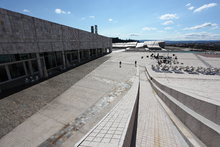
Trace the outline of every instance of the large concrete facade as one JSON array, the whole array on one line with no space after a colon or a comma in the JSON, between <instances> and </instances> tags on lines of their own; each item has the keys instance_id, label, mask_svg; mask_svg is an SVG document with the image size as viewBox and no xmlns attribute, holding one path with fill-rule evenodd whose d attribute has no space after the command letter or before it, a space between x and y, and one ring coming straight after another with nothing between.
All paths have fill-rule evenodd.
<instances>
[{"instance_id":1,"label":"large concrete facade","mask_svg":"<svg viewBox=\"0 0 220 147\"><path fill-rule=\"evenodd\" d=\"M11 82L20 80L22 81L14 83L19 83L32 81L34 75L35 80L44 78L54 74L54 69L61 71L91 60L104 55L111 52L112 44L111 39L107 37L85 31L51 22L36 18L14 12L0 8L0 74L0 93L6 89L10 88Z\"/></svg>"},{"instance_id":2,"label":"large concrete facade","mask_svg":"<svg viewBox=\"0 0 220 147\"><path fill-rule=\"evenodd\" d=\"M111 39L107 37L95 34L81 30L62 25L54 23L40 19L17 13L8 10L0 9L0 38L1 36L0 43L0 54L17 54L21 53L42 52L56 51L71 50L85 49L102 48L111 48Z\"/></svg>"}]
</instances>

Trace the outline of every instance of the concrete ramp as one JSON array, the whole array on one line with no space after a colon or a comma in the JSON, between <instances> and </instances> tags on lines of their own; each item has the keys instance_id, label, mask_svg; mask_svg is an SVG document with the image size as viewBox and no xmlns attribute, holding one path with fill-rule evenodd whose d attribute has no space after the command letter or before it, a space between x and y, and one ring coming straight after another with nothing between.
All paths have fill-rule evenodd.
<instances>
[{"instance_id":1,"label":"concrete ramp","mask_svg":"<svg viewBox=\"0 0 220 147\"><path fill-rule=\"evenodd\" d=\"M138 104L139 84L139 76L135 76L133 84L131 88L128 92L121 100L104 118L92 129L75 145L76 147L91 146L95 147L98 146L110 146L114 147L121 146L127 147L132 145L133 130L136 129L135 126L136 116Z\"/></svg>"},{"instance_id":2,"label":"concrete ramp","mask_svg":"<svg viewBox=\"0 0 220 147\"><path fill-rule=\"evenodd\" d=\"M137 129L136 146L139 147L143 147L160 146L164 146L175 147L180 146L184 147L188 146L184 139L167 114L164 110L160 103L157 100L157 96L153 89L152 89L150 84L144 73L141 74L140 83L140 96L139 100L138 121Z\"/></svg>"},{"instance_id":3,"label":"concrete ramp","mask_svg":"<svg viewBox=\"0 0 220 147\"><path fill-rule=\"evenodd\" d=\"M94 126L93 123L98 121L107 113L106 110L113 107L120 99L125 94L132 84L129 79L134 76L136 72L136 67L129 65L125 65L121 68L119 68L118 63L108 61L103 63L94 70L78 81L62 93L49 103L10 132L4 136L0 140L0 147L22 147L26 146L30 147L43 146L52 146L56 145L60 146L66 140L73 136L74 139L80 138L84 135ZM78 74L87 71L82 69ZM92 63L85 65L92 67ZM72 146L74 143L72 141ZM83 73L80 75L84 75Z\"/></svg>"}]
</instances>

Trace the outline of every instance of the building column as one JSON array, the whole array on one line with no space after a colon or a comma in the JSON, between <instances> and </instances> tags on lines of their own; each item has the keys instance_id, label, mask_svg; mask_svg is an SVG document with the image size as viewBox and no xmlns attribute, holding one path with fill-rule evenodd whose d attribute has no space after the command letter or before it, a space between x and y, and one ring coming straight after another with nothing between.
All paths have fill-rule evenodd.
<instances>
[{"instance_id":1,"label":"building column","mask_svg":"<svg viewBox=\"0 0 220 147\"><path fill-rule=\"evenodd\" d=\"M109 48L109 53L113 52L112 51L112 47Z\"/></svg>"},{"instance_id":2,"label":"building column","mask_svg":"<svg viewBox=\"0 0 220 147\"><path fill-rule=\"evenodd\" d=\"M72 51L70 54L70 64L73 65L71 63L73 59L72 56Z\"/></svg>"},{"instance_id":3,"label":"building column","mask_svg":"<svg viewBox=\"0 0 220 147\"><path fill-rule=\"evenodd\" d=\"M42 58L43 60L43 65L44 77L46 77L47 79L48 75L48 74L45 61L44 57Z\"/></svg>"},{"instance_id":4,"label":"building column","mask_svg":"<svg viewBox=\"0 0 220 147\"><path fill-rule=\"evenodd\" d=\"M98 55L98 49L96 47L95 52L97 58Z\"/></svg>"},{"instance_id":5,"label":"building column","mask_svg":"<svg viewBox=\"0 0 220 147\"><path fill-rule=\"evenodd\" d=\"M9 70L8 65L5 65L6 72L7 74L8 80L11 80L12 78Z\"/></svg>"},{"instance_id":6,"label":"building column","mask_svg":"<svg viewBox=\"0 0 220 147\"><path fill-rule=\"evenodd\" d=\"M43 68L41 62L39 53L36 53L37 61L38 66L39 74L42 79L43 76Z\"/></svg>"},{"instance_id":7,"label":"building column","mask_svg":"<svg viewBox=\"0 0 220 147\"><path fill-rule=\"evenodd\" d=\"M88 51L88 59L91 59L91 52L89 48Z\"/></svg>"},{"instance_id":8,"label":"building column","mask_svg":"<svg viewBox=\"0 0 220 147\"><path fill-rule=\"evenodd\" d=\"M66 65L65 56L65 52L63 50L62 52L63 64L63 68L66 69Z\"/></svg>"},{"instance_id":9,"label":"building column","mask_svg":"<svg viewBox=\"0 0 220 147\"><path fill-rule=\"evenodd\" d=\"M81 55L81 59L83 59L83 61L85 57L84 54L84 50L82 50L81 53L82 57Z\"/></svg>"},{"instance_id":10,"label":"building column","mask_svg":"<svg viewBox=\"0 0 220 147\"><path fill-rule=\"evenodd\" d=\"M78 59L79 64L80 63L80 59L81 61L80 56L80 50L78 48L77 53L78 57L77 55Z\"/></svg>"},{"instance_id":11,"label":"building column","mask_svg":"<svg viewBox=\"0 0 220 147\"><path fill-rule=\"evenodd\" d=\"M25 61L22 62L24 69L26 77L27 75L28 77L28 73L27 68L25 62Z\"/></svg>"},{"instance_id":12,"label":"building column","mask_svg":"<svg viewBox=\"0 0 220 147\"><path fill-rule=\"evenodd\" d=\"M33 75L33 70L31 62L31 60L28 60L28 66L30 70L31 75Z\"/></svg>"}]
</instances>

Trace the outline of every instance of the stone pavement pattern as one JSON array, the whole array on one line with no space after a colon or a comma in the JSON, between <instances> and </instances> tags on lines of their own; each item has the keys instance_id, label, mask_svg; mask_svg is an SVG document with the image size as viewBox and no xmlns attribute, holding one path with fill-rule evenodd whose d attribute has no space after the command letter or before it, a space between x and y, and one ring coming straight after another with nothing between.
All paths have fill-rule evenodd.
<instances>
[{"instance_id":1,"label":"stone pavement pattern","mask_svg":"<svg viewBox=\"0 0 220 147\"><path fill-rule=\"evenodd\" d=\"M153 77L160 82L160 83L177 90L183 93L187 93L187 94L212 103L216 103L220 106L220 87L218 86L220 81L220 76L218 75L214 75L190 74L186 73L182 74L168 73L159 73L152 71L151 66L152 65L148 64L147 66L149 74ZM198 66L205 67L209 67L208 65L203 62L203 60L209 64L210 64L210 66L219 68L220 66L220 58L217 58L205 57L191 53L175 53L177 56L179 61L183 63L183 65L177 65L178 66L189 66L200 67ZM154 63L155 65L155 60L148 59L147 62L150 63ZM161 53L161 55L167 55L162 53ZM198 59L201 58L202 60Z\"/></svg>"},{"instance_id":2,"label":"stone pavement pattern","mask_svg":"<svg viewBox=\"0 0 220 147\"><path fill-rule=\"evenodd\" d=\"M164 110L160 104L157 100L155 96L156 94L151 87L144 73L141 73L140 88L139 108L138 115L138 120L137 135L136 146L139 147L151 147L155 146L170 147L185 147L189 145L185 142L185 141Z\"/></svg>"},{"instance_id":3,"label":"stone pavement pattern","mask_svg":"<svg viewBox=\"0 0 220 147\"><path fill-rule=\"evenodd\" d=\"M125 139L125 137L131 117L136 100L137 96L139 82L139 78L137 76L134 80L133 85L126 95L122 98L118 104L103 118L79 143L74 146L77 146L81 147L92 146L118 146L122 146Z\"/></svg>"},{"instance_id":4,"label":"stone pavement pattern","mask_svg":"<svg viewBox=\"0 0 220 147\"><path fill-rule=\"evenodd\" d=\"M109 59L109 56L106 56L90 62L86 64L80 66L61 74L40 83L35 85L16 93L9 96L5 98L0 100L0 138L12 130L27 119L29 117L38 111L47 104L53 100L58 96L68 89L77 82L82 79L88 74L95 69L104 62Z\"/></svg>"},{"instance_id":5,"label":"stone pavement pattern","mask_svg":"<svg viewBox=\"0 0 220 147\"><path fill-rule=\"evenodd\" d=\"M117 95L118 91L117 92L118 85L125 85L129 84L128 81L136 72L134 65L134 61L137 61L140 66L144 66L151 63L146 57L147 53L133 53L135 52L128 53L120 52L109 55L111 56L106 62L97 64L101 66L95 67L93 71L86 74L83 77L79 75L87 71L83 68L77 73L80 78L69 87L60 93L57 97L53 97L53 101L49 103L42 109L29 118L23 123L0 140L1 146L29 146L37 146L58 132L64 127L70 123L74 123L74 120L79 117L90 108L96 104L101 99L115 94L118 96L108 99L110 103L115 102L115 105L127 91L121 92L121 94ZM138 118L139 124L137 138L137 146L187 146L187 145L169 118L155 98L153 91L142 72L141 77L141 89L139 107L140 110ZM88 121L88 126L83 127L77 131L73 131L73 135L60 146L73 146L73 144L81 138L107 113L103 110L98 113L99 119L95 120L93 124ZM122 60L122 68L118 68L118 62ZM193 60L198 59L189 53L189 57L193 56ZM92 64L86 64L87 68ZM115 113L120 113L120 111L115 111ZM140 58L144 55L144 59ZM51 83L51 87L55 84ZM96 119L96 115L94 115L94 119ZM72 71L69 75L73 74ZM69 77L74 79L74 77Z\"/></svg>"},{"instance_id":6,"label":"stone pavement pattern","mask_svg":"<svg viewBox=\"0 0 220 147\"><path fill-rule=\"evenodd\" d=\"M127 83L132 76L136 73L135 67L130 65L124 65L119 71L118 63L108 61L99 63L100 66L96 66L93 68L93 62L83 65L84 67L77 73L79 77L83 77L79 75L84 75L84 77L76 82L70 87L58 96L52 101L42 108L36 113L27 119L21 124L5 136L1 138L0 143L2 147L19 146L26 146L30 147L33 146L37 146L42 143L68 125L72 123L85 112L93 106L98 101L103 98L104 100L107 96L107 103L111 105L114 101L118 101L129 88L129 83ZM79 133L84 136L93 126L89 126L89 121L86 117L85 119L89 127L82 132ZM89 66L95 70L87 72L85 66ZM101 110L94 114L97 115L102 115L103 111ZM121 86L125 86L124 90L117 90ZM99 59L106 59L106 56ZM37 95L41 95L40 90ZM84 72L88 74L86 76ZM100 103L102 107L103 103ZM56 77L53 78L56 80ZM71 77L75 79L77 78Z\"/></svg>"}]
</instances>

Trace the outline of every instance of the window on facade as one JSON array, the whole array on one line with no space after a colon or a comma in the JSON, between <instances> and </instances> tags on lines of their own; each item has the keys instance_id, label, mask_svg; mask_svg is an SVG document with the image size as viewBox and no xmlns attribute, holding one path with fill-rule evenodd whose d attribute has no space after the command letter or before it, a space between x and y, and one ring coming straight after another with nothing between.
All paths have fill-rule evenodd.
<instances>
[{"instance_id":1,"label":"window on facade","mask_svg":"<svg viewBox=\"0 0 220 147\"><path fill-rule=\"evenodd\" d=\"M25 65L27 70L27 74L30 75L31 75L31 71L28 61L25 61Z\"/></svg>"},{"instance_id":2,"label":"window on facade","mask_svg":"<svg viewBox=\"0 0 220 147\"><path fill-rule=\"evenodd\" d=\"M72 55L73 59L73 60L77 60L78 59L78 55L77 51L74 51Z\"/></svg>"},{"instance_id":3,"label":"window on facade","mask_svg":"<svg viewBox=\"0 0 220 147\"><path fill-rule=\"evenodd\" d=\"M12 78L15 78L25 75L25 71L24 68L23 63L15 63L17 64L12 64L8 65L10 73Z\"/></svg>"},{"instance_id":4,"label":"window on facade","mask_svg":"<svg viewBox=\"0 0 220 147\"><path fill-rule=\"evenodd\" d=\"M0 82L3 82L8 80L7 74L6 71L5 66L0 66Z\"/></svg>"},{"instance_id":5,"label":"window on facade","mask_svg":"<svg viewBox=\"0 0 220 147\"><path fill-rule=\"evenodd\" d=\"M12 61L10 59L10 55L0 55L0 63L6 63Z\"/></svg>"},{"instance_id":6,"label":"window on facade","mask_svg":"<svg viewBox=\"0 0 220 147\"><path fill-rule=\"evenodd\" d=\"M62 53L63 52L56 52L55 56L56 55L57 66L59 66L63 64Z\"/></svg>"},{"instance_id":7,"label":"window on facade","mask_svg":"<svg viewBox=\"0 0 220 147\"><path fill-rule=\"evenodd\" d=\"M36 54L34 53L30 53L29 56L31 59L36 58Z\"/></svg>"},{"instance_id":8,"label":"window on facade","mask_svg":"<svg viewBox=\"0 0 220 147\"><path fill-rule=\"evenodd\" d=\"M26 60L30 58L29 55L30 54L19 54L19 60Z\"/></svg>"},{"instance_id":9,"label":"window on facade","mask_svg":"<svg viewBox=\"0 0 220 147\"><path fill-rule=\"evenodd\" d=\"M37 60L33 60L31 61L32 67L33 72L38 72L38 69Z\"/></svg>"},{"instance_id":10,"label":"window on facade","mask_svg":"<svg viewBox=\"0 0 220 147\"><path fill-rule=\"evenodd\" d=\"M71 54L69 52L67 55L66 53L67 63L71 63L72 58L71 60Z\"/></svg>"},{"instance_id":11,"label":"window on facade","mask_svg":"<svg viewBox=\"0 0 220 147\"><path fill-rule=\"evenodd\" d=\"M45 61L47 69L50 69L56 67L56 58L54 53L46 53L44 54L45 60Z\"/></svg>"},{"instance_id":12,"label":"window on facade","mask_svg":"<svg viewBox=\"0 0 220 147\"><path fill-rule=\"evenodd\" d=\"M18 61L30 59L36 58L36 54L32 53L30 54L14 54L0 55L0 63L4 63Z\"/></svg>"}]
</instances>

